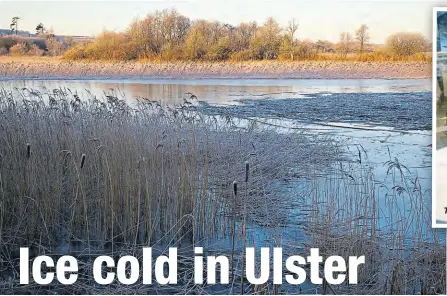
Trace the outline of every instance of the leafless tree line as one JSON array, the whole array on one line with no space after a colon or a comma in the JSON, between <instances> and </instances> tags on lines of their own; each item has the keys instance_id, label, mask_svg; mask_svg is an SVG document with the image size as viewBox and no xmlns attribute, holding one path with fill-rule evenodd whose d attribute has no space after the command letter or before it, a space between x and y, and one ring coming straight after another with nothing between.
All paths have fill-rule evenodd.
<instances>
[{"instance_id":1,"label":"leafless tree line","mask_svg":"<svg viewBox=\"0 0 447 296\"><path fill-rule=\"evenodd\" d=\"M360 58L379 50L377 46L370 43L371 38L369 27L363 23L354 33L348 32L341 32L339 41L335 43L325 40L312 41L299 39L299 23L294 19L290 20L286 26L281 26L275 19L270 17L262 25L255 22L243 22L236 26L216 21L202 20L192 20L173 9L168 9L148 14L144 19L135 19L124 32L104 31L93 40L80 43L68 50L64 55L70 59L87 59L100 60L104 59L127 60L147 59L172 60L196 60L219 61L231 60L235 61L250 60L313 60L335 56L338 59L345 59L353 55ZM386 46L386 54L399 57L409 56L426 51L430 44L420 33L395 33L388 38ZM63 48L53 40L48 44L56 50L48 50L48 55L57 55L72 45ZM42 23L35 28L38 33L46 32ZM385 52L381 47L380 51Z\"/></svg>"}]
</instances>

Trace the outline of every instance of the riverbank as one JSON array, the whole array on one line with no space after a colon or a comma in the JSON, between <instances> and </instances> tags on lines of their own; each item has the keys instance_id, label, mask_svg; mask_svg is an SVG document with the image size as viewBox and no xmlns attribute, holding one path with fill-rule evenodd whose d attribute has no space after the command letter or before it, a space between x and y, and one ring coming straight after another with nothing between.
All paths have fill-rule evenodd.
<instances>
[{"instance_id":1,"label":"riverbank","mask_svg":"<svg viewBox=\"0 0 447 296\"><path fill-rule=\"evenodd\" d=\"M290 62L268 61L226 62L141 62L108 62L68 61L58 58L43 57L39 58L31 57L26 58L0 57L0 80L15 79L91 79L148 78L199 79L216 78L249 79L260 78L265 79L286 78L301 79L422 79L431 77L431 64L424 62L359 62L317 61Z\"/></svg>"}]
</instances>

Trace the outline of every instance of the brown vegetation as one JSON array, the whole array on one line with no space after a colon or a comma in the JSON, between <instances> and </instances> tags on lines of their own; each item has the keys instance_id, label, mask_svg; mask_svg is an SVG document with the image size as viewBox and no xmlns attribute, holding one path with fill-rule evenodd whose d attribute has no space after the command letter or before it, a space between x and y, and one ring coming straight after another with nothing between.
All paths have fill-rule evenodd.
<instances>
[{"instance_id":1,"label":"brown vegetation","mask_svg":"<svg viewBox=\"0 0 447 296\"><path fill-rule=\"evenodd\" d=\"M354 79L383 78L394 79L417 78L431 78L431 64L424 62L388 62L384 58L383 62L373 62L369 54L364 54L362 59L368 63L356 61L354 56L348 56L346 61L329 60L319 61L244 61L240 62L224 61L215 62L203 61L175 61L171 62L157 61L113 61L103 60L99 61L79 60L74 61L57 58L42 57L38 58L12 57L0 57L0 78L20 77L25 78L54 78L69 77L81 79L110 78L176 78L180 79L203 78L294 78L309 78L322 79L326 78L339 79L349 78Z\"/></svg>"},{"instance_id":2,"label":"brown vegetation","mask_svg":"<svg viewBox=\"0 0 447 296\"><path fill-rule=\"evenodd\" d=\"M36 44L31 44L24 42L20 43L18 43L12 46L9 50L9 54L12 56L27 56L25 55L32 56L42 56L43 52Z\"/></svg>"},{"instance_id":3,"label":"brown vegetation","mask_svg":"<svg viewBox=\"0 0 447 296\"><path fill-rule=\"evenodd\" d=\"M204 20L191 21L186 17L173 10L163 10L150 14L142 20L135 20L125 32L104 32L95 39L76 46L70 49L65 53L64 57L71 60L83 59L98 60L153 60L164 61L182 60L199 61L218 61L273 60L319 60L392 61L431 61L431 54L425 54L430 43L420 34L414 33L398 33L391 36L387 45L380 48L368 43L370 39L369 28L363 24L355 33L355 39L350 32L343 32L340 37L340 41L336 44L326 41L313 42L306 40L299 40L294 37L299 25L294 20L290 21L286 27L282 28L274 18L268 18L264 24L260 25L255 22L247 23L242 23L237 26ZM397 44L393 41L396 37L400 40Z\"/></svg>"},{"instance_id":4,"label":"brown vegetation","mask_svg":"<svg viewBox=\"0 0 447 296\"><path fill-rule=\"evenodd\" d=\"M396 56L410 56L420 52L430 51L432 49L427 44L423 37L421 38L420 34L410 33L397 33L392 35L388 37L387 44L390 49L392 54Z\"/></svg>"},{"instance_id":5,"label":"brown vegetation","mask_svg":"<svg viewBox=\"0 0 447 296\"><path fill-rule=\"evenodd\" d=\"M26 37L11 35L0 37L0 55L21 56L28 56L26 55L37 56L45 55L52 56L58 56L75 44L69 39L67 39L67 42L63 42L56 39L55 35L40 35L37 37Z\"/></svg>"}]
</instances>

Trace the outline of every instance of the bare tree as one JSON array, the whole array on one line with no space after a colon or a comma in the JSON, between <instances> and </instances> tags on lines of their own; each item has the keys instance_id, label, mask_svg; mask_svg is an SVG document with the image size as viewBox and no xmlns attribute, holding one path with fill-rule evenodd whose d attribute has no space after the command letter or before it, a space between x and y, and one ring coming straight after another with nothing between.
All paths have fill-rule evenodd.
<instances>
[{"instance_id":1,"label":"bare tree","mask_svg":"<svg viewBox=\"0 0 447 296\"><path fill-rule=\"evenodd\" d=\"M236 27L235 32L235 49L239 51L248 49L251 41L255 36L257 28L257 24L254 22L252 23L241 23Z\"/></svg>"},{"instance_id":2,"label":"bare tree","mask_svg":"<svg viewBox=\"0 0 447 296\"><path fill-rule=\"evenodd\" d=\"M426 49L429 42L422 34L418 33L404 32L399 32L401 33L396 33L389 36L386 43L388 47L392 53L398 56L409 56L419 52L424 52Z\"/></svg>"},{"instance_id":3,"label":"bare tree","mask_svg":"<svg viewBox=\"0 0 447 296\"><path fill-rule=\"evenodd\" d=\"M344 32L340 34L340 40L337 47L340 55L342 58L346 58L348 54L352 51L352 47L353 39L351 33L347 32Z\"/></svg>"},{"instance_id":4,"label":"bare tree","mask_svg":"<svg viewBox=\"0 0 447 296\"><path fill-rule=\"evenodd\" d=\"M364 24L362 24L357 30L355 34L356 35L355 39L359 42L359 49L360 55L362 55L364 51L364 48L367 43L370 39L369 30L368 26Z\"/></svg>"},{"instance_id":5,"label":"bare tree","mask_svg":"<svg viewBox=\"0 0 447 296\"><path fill-rule=\"evenodd\" d=\"M293 19L289 21L287 26L285 30L286 32L287 39L288 39L289 52L292 62L294 59L294 35L298 28L298 23L295 22L295 19Z\"/></svg>"},{"instance_id":6,"label":"bare tree","mask_svg":"<svg viewBox=\"0 0 447 296\"><path fill-rule=\"evenodd\" d=\"M172 9L171 10L155 11L154 13L148 14L143 20L134 20L127 31L127 33L132 43L135 50L135 54L137 58L147 58L159 55L166 51L170 52L182 44L185 40L191 25L190 19L180 14L176 10Z\"/></svg>"},{"instance_id":7,"label":"bare tree","mask_svg":"<svg viewBox=\"0 0 447 296\"><path fill-rule=\"evenodd\" d=\"M281 35L280 37L281 28L274 18L269 17L263 25L263 26L259 28L254 39L253 40L251 46L256 53L256 59L276 59L279 52L279 48L281 44Z\"/></svg>"}]
</instances>

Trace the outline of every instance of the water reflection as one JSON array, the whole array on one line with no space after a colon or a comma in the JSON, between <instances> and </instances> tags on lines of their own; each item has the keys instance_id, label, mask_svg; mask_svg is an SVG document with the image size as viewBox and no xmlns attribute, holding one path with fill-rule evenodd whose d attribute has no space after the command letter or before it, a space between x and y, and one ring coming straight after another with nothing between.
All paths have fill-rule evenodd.
<instances>
[{"instance_id":1,"label":"water reflection","mask_svg":"<svg viewBox=\"0 0 447 296\"><path fill-rule=\"evenodd\" d=\"M234 103L241 98L250 99L279 98L303 98L306 94L319 93L346 93L369 92L398 92L431 91L431 80L379 80L375 79L365 80L352 80L348 79L328 80L314 79L300 80L290 79L286 80L258 79L237 80L219 79L185 80L171 80L158 80L18 80L0 81L0 88L11 90L15 88L31 88L42 92L51 91L56 88L64 87L77 91L81 97L85 97L88 91L97 96L102 96L104 92L110 92L111 89L118 90L128 101L138 97L143 97L153 100L161 101L167 104L178 104L182 102L185 93L193 93L202 101L222 105Z\"/></svg>"}]
</instances>

